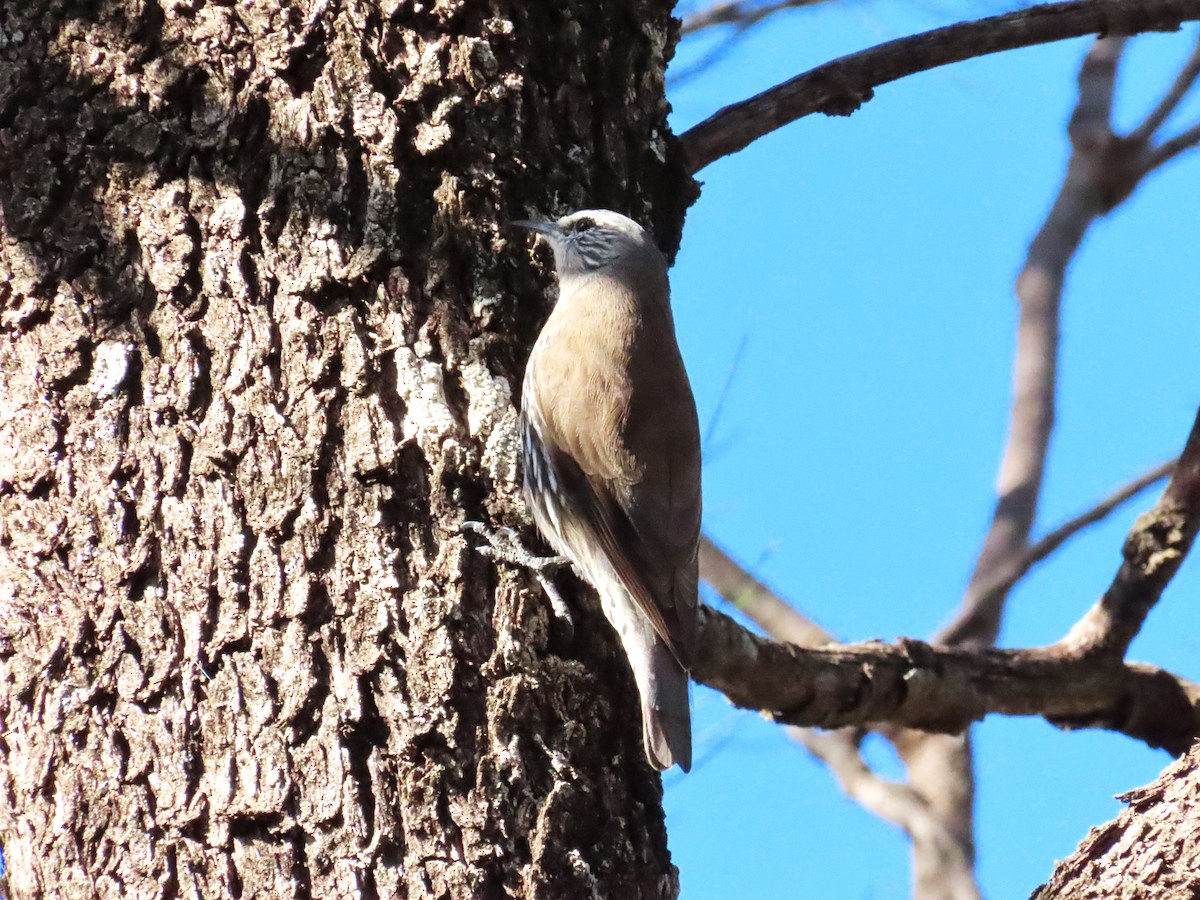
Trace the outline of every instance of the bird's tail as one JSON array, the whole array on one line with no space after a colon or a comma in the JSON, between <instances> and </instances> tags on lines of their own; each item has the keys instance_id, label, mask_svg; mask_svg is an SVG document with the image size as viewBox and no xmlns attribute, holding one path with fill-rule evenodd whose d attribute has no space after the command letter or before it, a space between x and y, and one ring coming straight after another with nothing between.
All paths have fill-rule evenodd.
<instances>
[{"instance_id":1,"label":"bird's tail","mask_svg":"<svg viewBox=\"0 0 1200 900\"><path fill-rule=\"evenodd\" d=\"M602 569L603 577L594 578L585 564L584 569L592 583L612 585L611 590L600 590L600 597L606 616L617 632L634 676L640 698L644 749L647 759L656 769L664 770L678 763L685 773L691 769L692 749L688 674L664 641L658 635L650 622L615 576Z\"/></svg>"},{"instance_id":2,"label":"bird's tail","mask_svg":"<svg viewBox=\"0 0 1200 900\"><path fill-rule=\"evenodd\" d=\"M650 664L644 678L638 678L641 698L644 747L648 760L656 769L665 770L677 763L684 772L691 770L692 746L688 675L665 644L655 636L650 656Z\"/></svg>"}]
</instances>

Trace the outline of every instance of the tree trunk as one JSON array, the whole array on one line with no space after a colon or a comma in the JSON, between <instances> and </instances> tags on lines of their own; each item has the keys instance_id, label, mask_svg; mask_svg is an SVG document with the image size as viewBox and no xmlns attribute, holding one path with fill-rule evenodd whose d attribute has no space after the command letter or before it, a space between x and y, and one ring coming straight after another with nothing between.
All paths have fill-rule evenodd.
<instances>
[{"instance_id":1,"label":"tree trunk","mask_svg":"<svg viewBox=\"0 0 1200 900\"><path fill-rule=\"evenodd\" d=\"M554 626L544 599L525 574L491 566L458 533L464 518L520 525L514 405L525 356L548 309L545 269L503 222L537 213L607 205L649 222L671 250L692 191L666 129L662 74L676 36L666 0L523 2L519 0L301 0L38 3L8 0L0 10L0 833L11 897L670 897L677 891L663 827L660 783L642 758L635 692L610 630L575 582L575 638Z\"/></svg>"},{"instance_id":2,"label":"tree trunk","mask_svg":"<svg viewBox=\"0 0 1200 900\"><path fill-rule=\"evenodd\" d=\"M1190 900L1200 895L1200 744L1195 745L1190 752L1170 765L1154 783L1124 795L1120 798L1131 805L1111 822L1093 829L1074 854L1056 865L1051 881L1034 892L1034 900L1091 900Z\"/></svg>"}]
</instances>

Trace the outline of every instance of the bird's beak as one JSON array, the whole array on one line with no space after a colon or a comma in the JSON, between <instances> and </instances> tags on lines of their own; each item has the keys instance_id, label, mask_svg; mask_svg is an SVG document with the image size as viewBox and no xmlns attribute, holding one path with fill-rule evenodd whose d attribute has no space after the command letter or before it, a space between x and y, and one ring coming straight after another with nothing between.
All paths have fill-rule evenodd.
<instances>
[{"instance_id":1,"label":"bird's beak","mask_svg":"<svg viewBox=\"0 0 1200 900\"><path fill-rule=\"evenodd\" d=\"M549 220L517 220L510 223L514 226L530 230L549 238L553 238L559 236L561 231L556 222Z\"/></svg>"}]
</instances>

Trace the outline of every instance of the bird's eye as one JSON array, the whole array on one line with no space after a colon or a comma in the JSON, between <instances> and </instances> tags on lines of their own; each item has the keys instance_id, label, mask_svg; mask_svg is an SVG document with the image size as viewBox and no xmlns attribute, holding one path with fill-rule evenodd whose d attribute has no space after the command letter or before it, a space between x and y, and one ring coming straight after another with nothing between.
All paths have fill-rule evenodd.
<instances>
[{"instance_id":1,"label":"bird's eye","mask_svg":"<svg viewBox=\"0 0 1200 900\"><path fill-rule=\"evenodd\" d=\"M593 219L584 217L573 221L568 228L569 232L574 233L581 233L590 230L597 225Z\"/></svg>"}]
</instances>

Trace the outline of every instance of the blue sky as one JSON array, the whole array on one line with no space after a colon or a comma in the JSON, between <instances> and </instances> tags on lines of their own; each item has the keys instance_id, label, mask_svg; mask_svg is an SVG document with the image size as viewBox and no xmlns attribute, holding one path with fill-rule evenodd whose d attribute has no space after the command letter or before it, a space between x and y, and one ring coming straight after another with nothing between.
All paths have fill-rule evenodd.
<instances>
[{"instance_id":1,"label":"blue sky","mask_svg":"<svg viewBox=\"0 0 1200 900\"><path fill-rule=\"evenodd\" d=\"M702 171L703 196L690 212L672 281L677 324L704 428L712 421L740 346L744 346L706 453L705 528L753 571L845 640L929 635L956 605L989 520L994 479L1007 423L1015 305L1010 284L1057 187L1069 153L1064 132L1085 39L970 61L886 86L852 118L807 118ZM1192 153L1152 177L1127 204L1093 228L1069 274L1064 309L1059 414L1038 530L1043 532L1180 448L1200 401L1200 287L1195 240L1200 153ZM698 763L691 775L667 774L666 801L672 853L682 872L683 900L742 897L891 898L909 894L908 847L902 835L843 798L828 774L773 726L701 687L694 690ZM991 718L977 729L979 873L989 898L1025 897L1088 831L1121 809L1113 795L1151 780L1170 759L1120 736L1091 732L1066 734L1038 720ZM776 16L704 73L670 89L677 133L721 107L836 56L958 19L955 12L918 5L838 3ZM1121 540L1136 514L1154 502L1152 491L1078 539L1022 583L1011 599L1002 644L1023 647L1055 640L1105 588L1119 562ZM1200 564L1187 563L1133 647L1133 656L1200 678ZM1185 34L1139 37L1127 53L1119 86L1117 124L1130 127L1168 84L1197 36L1193 25ZM703 54L715 36L682 46L676 72ZM1169 134L1200 119L1195 98L1166 127ZM872 743L868 756L888 773L900 774L883 743Z\"/></svg>"}]
</instances>

